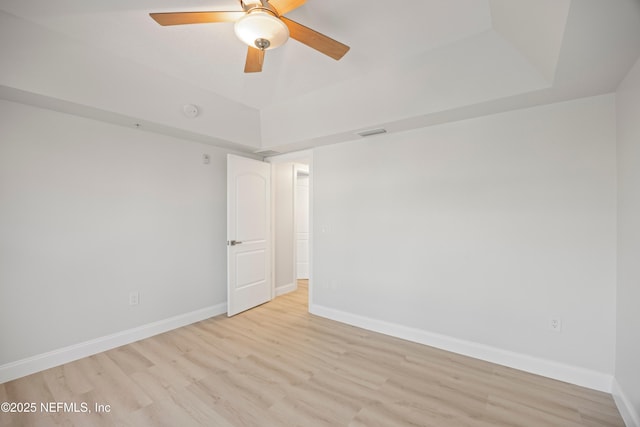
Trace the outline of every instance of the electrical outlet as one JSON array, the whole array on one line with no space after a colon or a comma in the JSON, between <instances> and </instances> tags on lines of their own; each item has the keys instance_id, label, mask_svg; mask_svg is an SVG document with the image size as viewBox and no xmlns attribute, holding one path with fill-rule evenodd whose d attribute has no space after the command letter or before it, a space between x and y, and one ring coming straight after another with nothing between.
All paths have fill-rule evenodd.
<instances>
[{"instance_id":1,"label":"electrical outlet","mask_svg":"<svg viewBox=\"0 0 640 427\"><path fill-rule=\"evenodd\" d=\"M129 305L138 305L139 303L139 292L131 292L129 296Z\"/></svg>"},{"instance_id":2,"label":"electrical outlet","mask_svg":"<svg viewBox=\"0 0 640 427\"><path fill-rule=\"evenodd\" d=\"M561 319L557 317L554 317L550 319L550 321L549 325L551 330L557 332L561 332L562 328L562 321Z\"/></svg>"}]
</instances>

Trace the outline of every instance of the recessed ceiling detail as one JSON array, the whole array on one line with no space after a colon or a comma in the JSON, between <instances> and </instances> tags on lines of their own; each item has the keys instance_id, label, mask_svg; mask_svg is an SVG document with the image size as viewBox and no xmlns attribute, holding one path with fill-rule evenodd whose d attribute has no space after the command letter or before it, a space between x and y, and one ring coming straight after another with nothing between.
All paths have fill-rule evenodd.
<instances>
[{"instance_id":1,"label":"recessed ceiling detail","mask_svg":"<svg viewBox=\"0 0 640 427\"><path fill-rule=\"evenodd\" d=\"M490 0L493 28L530 60L533 66L540 71L549 82L553 82L560 55L560 51L567 22L571 0L538 0L534 2L513 0Z\"/></svg>"},{"instance_id":2,"label":"recessed ceiling detail","mask_svg":"<svg viewBox=\"0 0 640 427\"><path fill-rule=\"evenodd\" d=\"M269 0L279 15L334 36L352 48L339 62L300 43L288 42L268 51L268 67L250 75L241 72L250 48L234 34L235 20L212 24L159 26L148 13L226 11L246 12L236 0L117 0L93 3L82 0L3 0L0 12L0 92L50 108L58 108L120 124L143 123L145 129L252 152L262 150L287 151L354 139L356 131L383 127L392 132L516 108L612 92L640 55L640 2L633 0L600 1L594 0L429 0L414 2L399 19L389 19L389 2L362 0L292 0L292 4L305 3L284 13L277 6L290 0ZM199 107L198 120L187 120L175 111L187 101Z\"/></svg>"}]
</instances>

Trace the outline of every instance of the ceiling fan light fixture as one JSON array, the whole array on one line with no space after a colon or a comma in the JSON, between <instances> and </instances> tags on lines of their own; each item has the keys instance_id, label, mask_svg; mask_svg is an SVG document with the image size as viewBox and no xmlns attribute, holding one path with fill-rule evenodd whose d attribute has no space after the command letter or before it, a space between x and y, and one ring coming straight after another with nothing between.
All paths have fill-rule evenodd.
<instances>
[{"instance_id":1,"label":"ceiling fan light fixture","mask_svg":"<svg viewBox=\"0 0 640 427\"><path fill-rule=\"evenodd\" d=\"M237 37L250 47L266 50L273 49L282 45L289 39L289 30L286 24L275 16L269 11L262 9L254 9L238 20L236 22L234 28Z\"/></svg>"}]
</instances>

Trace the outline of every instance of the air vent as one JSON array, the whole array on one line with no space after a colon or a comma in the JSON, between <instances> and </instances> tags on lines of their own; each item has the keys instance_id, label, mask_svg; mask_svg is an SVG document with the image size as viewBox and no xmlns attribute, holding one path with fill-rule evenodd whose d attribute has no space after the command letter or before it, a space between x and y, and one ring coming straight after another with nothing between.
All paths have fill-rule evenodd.
<instances>
[{"instance_id":1,"label":"air vent","mask_svg":"<svg viewBox=\"0 0 640 427\"><path fill-rule=\"evenodd\" d=\"M262 156L267 157L273 156L281 154L280 152L272 150L258 150L260 151L255 151L254 153Z\"/></svg>"},{"instance_id":2,"label":"air vent","mask_svg":"<svg viewBox=\"0 0 640 427\"><path fill-rule=\"evenodd\" d=\"M356 134L362 137L367 137L380 134L383 134L387 132L386 129L382 128L377 128L379 129L372 129L359 132Z\"/></svg>"}]
</instances>

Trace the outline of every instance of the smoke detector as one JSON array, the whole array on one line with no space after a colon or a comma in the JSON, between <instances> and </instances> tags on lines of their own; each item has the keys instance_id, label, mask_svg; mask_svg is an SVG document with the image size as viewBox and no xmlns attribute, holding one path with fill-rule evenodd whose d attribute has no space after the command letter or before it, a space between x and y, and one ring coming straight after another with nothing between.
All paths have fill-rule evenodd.
<instances>
[{"instance_id":1,"label":"smoke detector","mask_svg":"<svg viewBox=\"0 0 640 427\"><path fill-rule=\"evenodd\" d=\"M199 109L196 105L192 104L185 104L182 109L185 116L189 118L194 118L198 116L199 114Z\"/></svg>"}]
</instances>

